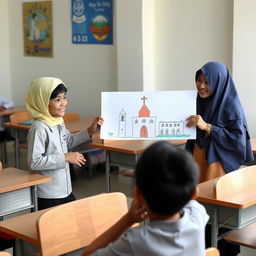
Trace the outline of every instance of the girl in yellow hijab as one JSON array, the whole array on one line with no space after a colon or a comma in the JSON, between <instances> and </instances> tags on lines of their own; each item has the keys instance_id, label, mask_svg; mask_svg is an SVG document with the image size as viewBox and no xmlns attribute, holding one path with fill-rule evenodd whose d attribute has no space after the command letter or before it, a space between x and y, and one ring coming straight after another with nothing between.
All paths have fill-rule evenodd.
<instances>
[{"instance_id":1,"label":"girl in yellow hijab","mask_svg":"<svg viewBox=\"0 0 256 256\"><path fill-rule=\"evenodd\" d=\"M29 87L26 99L26 106L34 120L28 135L28 165L31 170L51 177L52 181L47 183L38 185L38 210L43 209L76 200L72 192L69 163L80 166L84 165L86 160L83 155L77 152L69 152L70 149L82 143L90 141L93 134L99 131L99 127L103 123L103 119L99 117L94 120L90 127L76 134L71 134L66 128L63 119L68 102L66 96L67 89L64 84L60 79L52 77L42 77L31 82Z\"/></svg>"}]
</instances>

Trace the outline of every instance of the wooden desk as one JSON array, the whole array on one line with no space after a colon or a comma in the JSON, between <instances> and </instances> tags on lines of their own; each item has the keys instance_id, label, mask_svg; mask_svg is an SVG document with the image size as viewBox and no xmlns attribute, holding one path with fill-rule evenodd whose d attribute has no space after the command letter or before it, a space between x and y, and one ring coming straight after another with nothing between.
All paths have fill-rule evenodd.
<instances>
[{"instance_id":1,"label":"wooden desk","mask_svg":"<svg viewBox=\"0 0 256 256\"><path fill-rule=\"evenodd\" d=\"M41 232L42 252L47 247L55 246L55 249L46 255L62 255L84 247L91 243L94 239L100 235L120 219L123 215L127 213L127 200L124 194L120 193L105 193L85 198L68 203L29 214L19 216L0 222L0 231L26 241L35 245L40 245L39 237ZM56 239L57 240L52 243L52 239ZM20 255L26 255L24 252ZM47 228L48 224L51 228ZM105 213L102 215L102 210ZM36 222L40 219L39 223ZM59 246L62 248L57 248Z\"/></svg>"},{"instance_id":2,"label":"wooden desk","mask_svg":"<svg viewBox=\"0 0 256 256\"><path fill-rule=\"evenodd\" d=\"M105 140L103 141L96 141L91 144L92 147L99 148L105 150L106 154L106 167L105 171L106 175L106 192L110 192L111 183L110 180L110 166L115 165L123 167L134 168L140 156L144 151L147 147L155 141L149 140ZM177 146L182 146L187 142L183 140L173 140L169 142Z\"/></svg>"},{"instance_id":3,"label":"wooden desk","mask_svg":"<svg viewBox=\"0 0 256 256\"><path fill-rule=\"evenodd\" d=\"M1 217L5 215L20 211L26 209L32 208L33 211L37 211L37 192L36 185L44 183L51 181L50 177L38 174L33 174L26 171L14 168L10 167L12 168L7 168L3 169L3 173L0 177L0 215Z\"/></svg>"},{"instance_id":4,"label":"wooden desk","mask_svg":"<svg viewBox=\"0 0 256 256\"><path fill-rule=\"evenodd\" d=\"M14 131L15 143L15 165L18 169L19 165L19 146L18 148L19 142L19 131L23 130L27 131L29 130L31 126L29 125L20 124L20 123L7 122L3 124L6 127L10 128ZM72 121L65 123L67 129L72 133L76 133L82 130L83 129L87 129L90 125L94 119L96 117L90 117L86 118L81 118L80 120Z\"/></svg>"},{"instance_id":5,"label":"wooden desk","mask_svg":"<svg viewBox=\"0 0 256 256\"><path fill-rule=\"evenodd\" d=\"M228 234L224 236L224 239L230 242L252 248L256 249L256 241L255 237L256 226L256 222L253 223L241 229L236 230L228 233Z\"/></svg>"},{"instance_id":6,"label":"wooden desk","mask_svg":"<svg viewBox=\"0 0 256 256\"><path fill-rule=\"evenodd\" d=\"M233 190L233 194L230 193L229 195L221 199L217 199L214 194L214 188L216 184L221 179L213 179L200 184L199 185L199 195L197 200L204 205L210 217L210 221L212 226L212 231L211 242L213 247L217 247L218 233L218 227L221 226L231 229L241 228L255 221L256 221L256 186L250 187L248 184L248 189L245 188L244 191L236 191L236 186L231 186L227 187L227 190ZM246 173L249 168L255 168L255 166L251 166L246 168L238 170L243 172L247 175ZM231 173L226 175L232 175L236 172ZM247 184L242 184L246 187Z\"/></svg>"},{"instance_id":7,"label":"wooden desk","mask_svg":"<svg viewBox=\"0 0 256 256\"><path fill-rule=\"evenodd\" d=\"M14 113L22 111L26 111L26 107L24 105L22 106L16 106L12 108L6 109L2 111L0 111L0 116L9 116Z\"/></svg>"},{"instance_id":8,"label":"wooden desk","mask_svg":"<svg viewBox=\"0 0 256 256\"><path fill-rule=\"evenodd\" d=\"M27 214L14 217L14 218L7 219L0 222L0 231L4 232L8 234L26 241L33 244L38 245L39 245L39 242L36 227L36 223L39 217L45 212L50 209L46 209L42 210Z\"/></svg>"}]
</instances>

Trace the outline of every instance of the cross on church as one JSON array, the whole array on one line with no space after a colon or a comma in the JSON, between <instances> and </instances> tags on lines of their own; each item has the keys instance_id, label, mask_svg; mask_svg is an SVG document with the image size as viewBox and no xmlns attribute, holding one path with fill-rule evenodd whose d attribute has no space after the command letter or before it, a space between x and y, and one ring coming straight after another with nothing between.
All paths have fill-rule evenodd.
<instances>
[{"instance_id":1,"label":"cross on church","mask_svg":"<svg viewBox=\"0 0 256 256\"><path fill-rule=\"evenodd\" d=\"M140 99L143 100L143 105L145 105L145 100L149 99L148 98L147 99L144 95L143 98Z\"/></svg>"}]
</instances>

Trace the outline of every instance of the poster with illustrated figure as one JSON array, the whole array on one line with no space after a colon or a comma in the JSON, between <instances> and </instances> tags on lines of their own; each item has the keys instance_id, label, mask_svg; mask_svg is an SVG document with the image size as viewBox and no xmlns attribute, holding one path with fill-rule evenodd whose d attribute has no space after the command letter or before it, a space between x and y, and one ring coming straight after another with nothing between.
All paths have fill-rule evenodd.
<instances>
[{"instance_id":1,"label":"poster with illustrated figure","mask_svg":"<svg viewBox=\"0 0 256 256\"><path fill-rule=\"evenodd\" d=\"M71 0L71 6L72 28L72 44L113 44L113 11L112 0Z\"/></svg>"},{"instance_id":2,"label":"poster with illustrated figure","mask_svg":"<svg viewBox=\"0 0 256 256\"><path fill-rule=\"evenodd\" d=\"M53 48L52 41L53 43L52 24L52 1L46 1L44 2L23 2L23 27L24 33L23 31L24 37L24 55L27 56L53 57Z\"/></svg>"},{"instance_id":3,"label":"poster with illustrated figure","mask_svg":"<svg viewBox=\"0 0 256 256\"><path fill-rule=\"evenodd\" d=\"M101 92L101 115L104 119L104 123L102 126L100 135L101 139L120 140L142 140L149 139L153 140L162 139L168 140L189 139L196 139L196 128L194 127L190 128L186 127L186 119L191 115L196 114L196 91L168 91L146 92L143 91L139 92Z\"/></svg>"}]
</instances>

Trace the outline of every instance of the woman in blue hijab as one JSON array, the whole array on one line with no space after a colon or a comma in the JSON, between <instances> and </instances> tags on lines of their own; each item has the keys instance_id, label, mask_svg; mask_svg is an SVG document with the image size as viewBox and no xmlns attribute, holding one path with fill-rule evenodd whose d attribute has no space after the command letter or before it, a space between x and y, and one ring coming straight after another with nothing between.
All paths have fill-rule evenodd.
<instances>
[{"instance_id":1,"label":"woman in blue hijab","mask_svg":"<svg viewBox=\"0 0 256 256\"><path fill-rule=\"evenodd\" d=\"M197 114L187 118L187 127L197 126L197 136L196 140L188 140L185 148L193 154L201 169L201 182L223 175L239 168L242 163L254 160L251 147L245 115L241 104L233 81L226 66L221 63L215 62L209 62L196 72L196 86L198 91L197 100Z\"/></svg>"}]
</instances>

